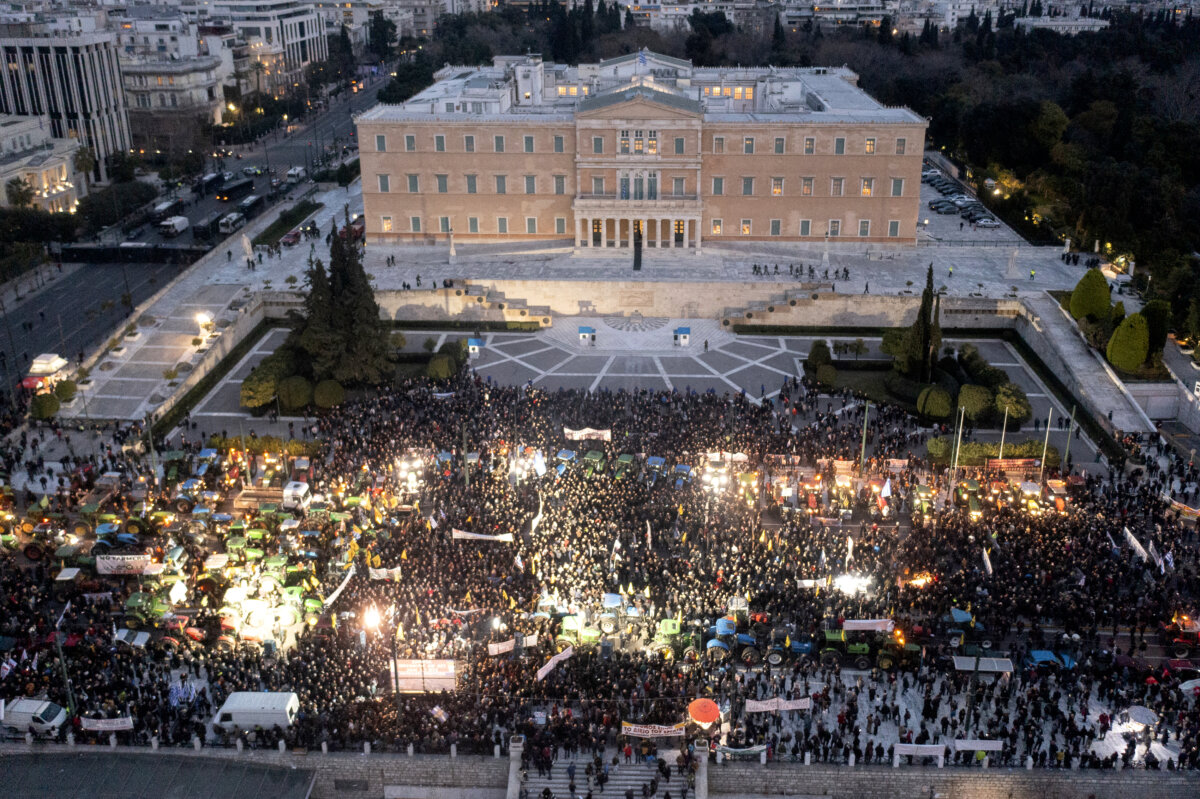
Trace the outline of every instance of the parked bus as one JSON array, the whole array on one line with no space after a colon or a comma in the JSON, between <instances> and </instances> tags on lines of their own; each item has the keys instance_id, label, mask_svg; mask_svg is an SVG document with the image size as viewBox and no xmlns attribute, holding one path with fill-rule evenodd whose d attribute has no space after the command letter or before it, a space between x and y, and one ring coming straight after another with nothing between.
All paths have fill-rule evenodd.
<instances>
[{"instance_id":1,"label":"parked bus","mask_svg":"<svg viewBox=\"0 0 1200 799\"><path fill-rule=\"evenodd\" d=\"M200 194L205 194L211 191L215 191L217 187L221 185L223 181L223 175L220 173L209 173L198 179L196 186L196 191Z\"/></svg>"},{"instance_id":2,"label":"parked bus","mask_svg":"<svg viewBox=\"0 0 1200 799\"><path fill-rule=\"evenodd\" d=\"M245 225L245 218L241 213L235 212L227 215L222 218L219 223L219 233L226 235L231 234Z\"/></svg>"},{"instance_id":3,"label":"parked bus","mask_svg":"<svg viewBox=\"0 0 1200 799\"><path fill-rule=\"evenodd\" d=\"M241 201L238 206L239 211L247 219L252 218L262 211L265 205L265 199L262 195L251 194Z\"/></svg>"},{"instance_id":4,"label":"parked bus","mask_svg":"<svg viewBox=\"0 0 1200 799\"><path fill-rule=\"evenodd\" d=\"M180 199L176 198L158 203L153 209L151 213L151 218L156 224L170 217L178 215L184 208L184 202Z\"/></svg>"},{"instance_id":5,"label":"parked bus","mask_svg":"<svg viewBox=\"0 0 1200 799\"><path fill-rule=\"evenodd\" d=\"M215 240L219 233L219 224L225 213L218 212L211 215L198 222L192 227L194 239L199 240L210 241Z\"/></svg>"},{"instance_id":6,"label":"parked bus","mask_svg":"<svg viewBox=\"0 0 1200 799\"><path fill-rule=\"evenodd\" d=\"M249 178L244 178L227 184L216 193L216 199L222 202L231 202L242 198L253 192L254 186L253 180Z\"/></svg>"}]
</instances>

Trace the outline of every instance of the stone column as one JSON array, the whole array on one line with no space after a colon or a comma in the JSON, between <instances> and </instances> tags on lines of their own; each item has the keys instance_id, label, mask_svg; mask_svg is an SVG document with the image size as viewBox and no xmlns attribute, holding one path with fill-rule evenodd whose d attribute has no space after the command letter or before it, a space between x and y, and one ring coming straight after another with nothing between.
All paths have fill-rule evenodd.
<instances>
[{"instance_id":1,"label":"stone column","mask_svg":"<svg viewBox=\"0 0 1200 799\"><path fill-rule=\"evenodd\" d=\"M575 219L575 248L577 249L583 246L581 234L582 223L583 221L580 217L576 216Z\"/></svg>"},{"instance_id":2,"label":"stone column","mask_svg":"<svg viewBox=\"0 0 1200 799\"><path fill-rule=\"evenodd\" d=\"M697 255L701 252L702 230L701 232L702 218L697 217L695 222L696 226L695 239L695 248Z\"/></svg>"},{"instance_id":3,"label":"stone column","mask_svg":"<svg viewBox=\"0 0 1200 799\"><path fill-rule=\"evenodd\" d=\"M510 758L506 799L518 799L521 785L520 769L521 765L521 758L524 746L524 735L514 735L510 737L509 750Z\"/></svg>"},{"instance_id":4,"label":"stone column","mask_svg":"<svg viewBox=\"0 0 1200 799\"><path fill-rule=\"evenodd\" d=\"M600 220L600 234L601 248L607 248L607 229L608 219L602 217Z\"/></svg>"},{"instance_id":5,"label":"stone column","mask_svg":"<svg viewBox=\"0 0 1200 799\"><path fill-rule=\"evenodd\" d=\"M667 246L670 250L674 248L674 219L666 219L667 233L667 240L668 242Z\"/></svg>"},{"instance_id":6,"label":"stone column","mask_svg":"<svg viewBox=\"0 0 1200 799\"><path fill-rule=\"evenodd\" d=\"M682 243L682 248L686 250L689 246L689 220L685 217L682 221L683 226Z\"/></svg>"},{"instance_id":7,"label":"stone column","mask_svg":"<svg viewBox=\"0 0 1200 799\"><path fill-rule=\"evenodd\" d=\"M658 249L663 249L665 245L664 232L664 228L667 224L666 220L660 218L656 220L657 230L657 239L658 243L657 245Z\"/></svg>"},{"instance_id":8,"label":"stone column","mask_svg":"<svg viewBox=\"0 0 1200 799\"><path fill-rule=\"evenodd\" d=\"M708 782L708 768L709 740L700 737L695 743L695 751L698 757L694 791L694 799L709 799Z\"/></svg>"}]
</instances>

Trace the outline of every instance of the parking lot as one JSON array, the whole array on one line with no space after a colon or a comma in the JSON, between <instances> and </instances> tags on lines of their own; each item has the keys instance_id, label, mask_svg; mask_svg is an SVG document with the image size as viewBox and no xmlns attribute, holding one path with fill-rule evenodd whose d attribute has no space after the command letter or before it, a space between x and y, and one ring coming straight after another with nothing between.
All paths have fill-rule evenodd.
<instances>
[{"instance_id":1,"label":"parking lot","mask_svg":"<svg viewBox=\"0 0 1200 799\"><path fill-rule=\"evenodd\" d=\"M943 200L952 195L945 195L927 182L921 182L919 229L925 239L950 244L957 242L979 245L1011 243L1015 245L1024 244L1023 239L994 214L989 215L999 223L999 227L991 228L975 226L965 220L957 213L941 214L930 208L929 202ZM973 195L973 191L959 181L955 181L963 194Z\"/></svg>"}]
</instances>

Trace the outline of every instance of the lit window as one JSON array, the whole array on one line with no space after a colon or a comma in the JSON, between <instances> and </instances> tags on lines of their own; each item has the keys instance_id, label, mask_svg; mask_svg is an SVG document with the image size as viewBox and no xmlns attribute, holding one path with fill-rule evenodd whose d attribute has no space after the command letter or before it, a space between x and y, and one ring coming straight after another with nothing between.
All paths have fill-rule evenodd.
<instances>
[{"instance_id":1,"label":"lit window","mask_svg":"<svg viewBox=\"0 0 1200 799\"><path fill-rule=\"evenodd\" d=\"M722 219L713 219L711 222L711 235L719 236L722 235Z\"/></svg>"},{"instance_id":2,"label":"lit window","mask_svg":"<svg viewBox=\"0 0 1200 799\"><path fill-rule=\"evenodd\" d=\"M773 177L771 185L771 192L773 196L782 196L783 192L783 177Z\"/></svg>"},{"instance_id":3,"label":"lit window","mask_svg":"<svg viewBox=\"0 0 1200 799\"><path fill-rule=\"evenodd\" d=\"M558 96L562 97L567 95L567 87L563 86L559 86L557 89Z\"/></svg>"},{"instance_id":4,"label":"lit window","mask_svg":"<svg viewBox=\"0 0 1200 799\"><path fill-rule=\"evenodd\" d=\"M741 235L751 235L751 220L747 219L742 219L740 227L741 231Z\"/></svg>"},{"instance_id":5,"label":"lit window","mask_svg":"<svg viewBox=\"0 0 1200 799\"><path fill-rule=\"evenodd\" d=\"M391 232L393 228L392 217L390 216L383 216L381 219L381 231L385 233Z\"/></svg>"},{"instance_id":6,"label":"lit window","mask_svg":"<svg viewBox=\"0 0 1200 799\"><path fill-rule=\"evenodd\" d=\"M814 183L814 178L810 177L803 177L801 185L801 196L812 196Z\"/></svg>"},{"instance_id":7,"label":"lit window","mask_svg":"<svg viewBox=\"0 0 1200 799\"><path fill-rule=\"evenodd\" d=\"M804 149L803 151L805 155L811 155L815 153L815 138L811 137L806 137L804 140Z\"/></svg>"},{"instance_id":8,"label":"lit window","mask_svg":"<svg viewBox=\"0 0 1200 799\"><path fill-rule=\"evenodd\" d=\"M746 87L745 92L745 99L749 100L753 99L754 95L754 87Z\"/></svg>"},{"instance_id":9,"label":"lit window","mask_svg":"<svg viewBox=\"0 0 1200 799\"><path fill-rule=\"evenodd\" d=\"M754 154L754 137L746 137L744 140L744 154Z\"/></svg>"},{"instance_id":10,"label":"lit window","mask_svg":"<svg viewBox=\"0 0 1200 799\"><path fill-rule=\"evenodd\" d=\"M869 197L873 196L873 192L874 178L863 178L861 185L861 196L865 197Z\"/></svg>"},{"instance_id":11,"label":"lit window","mask_svg":"<svg viewBox=\"0 0 1200 799\"><path fill-rule=\"evenodd\" d=\"M865 154L874 154L876 151L876 138L867 138L865 141Z\"/></svg>"},{"instance_id":12,"label":"lit window","mask_svg":"<svg viewBox=\"0 0 1200 799\"><path fill-rule=\"evenodd\" d=\"M734 99L738 100L742 99L743 95L743 87L735 87L733 95Z\"/></svg>"}]
</instances>

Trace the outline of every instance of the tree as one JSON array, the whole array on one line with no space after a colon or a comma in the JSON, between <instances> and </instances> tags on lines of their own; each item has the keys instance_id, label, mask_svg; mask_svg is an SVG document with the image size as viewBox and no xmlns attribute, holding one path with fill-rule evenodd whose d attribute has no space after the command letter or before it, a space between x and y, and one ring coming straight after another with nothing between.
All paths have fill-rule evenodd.
<instances>
[{"instance_id":1,"label":"tree","mask_svg":"<svg viewBox=\"0 0 1200 799\"><path fill-rule=\"evenodd\" d=\"M892 16L884 14L879 26L878 39L879 44L887 46L893 43L893 25Z\"/></svg>"},{"instance_id":2,"label":"tree","mask_svg":"<svg viewBox=\"0 0 1200 799\"><path fill-rule=\"evenodd\" d=\"M308 289L303 306L303 324L293 336L295 346L306 355L311 375L315 380L324 380L332 375L344 349L344 327L336 322L334 300L328 276L321 261L316 259L310 261L306 277Z\"/></svg>"},{"instance_id":3,"label":"tree","mask_svg":"<svg viewBox=\"0 0 1200 799\"><path fill-rule=\"evenodd\" d=\"M395 23L385 17L381 9L371 14L368 31L368 49L383 61L390 57L392 47L396 39L396 28Z\"/></svg>"},{"instance_id":4,"label":"tree","mask_svg":"<svg viewBox=\"0 0 1200 799\"><path fill-rule=\"evenodd\" d=\"M63 402L69 402L76 396L77 388L75 381L69 380L62 380L54 385L54 394Z\"/></svg>"},{"instance_id":5,"label":"tree","mask_svg":"<svg viewBox=\"0 0 1200 799\"><path fill-rule=\"evenodd\" d=\"M920 414L930 419L938 420L947 418L951 412L951 399L949 393L939 386L928 386L919 394L917 402L917 409Z\"/></svg>"},{"instance_id":6,"label":"tree","mask_svg":"<svg viewBox=\"0 0 1200 799\"><path fill-rule=\"evenodd\" d=\"M1183 327L1185 336L1190 342L1194 342L1200 335L1200 300L1194 298L1189 302L1188 310Z\"/></svg>"},{"instance_id":7,"label":"tree","mask_svg":"<svg viewBox=\"0 0 1200 799\"><path fill-rule=\"evenodd\" d=\"M287 410L296 410L304 408L312 402L313 394L313 386L305 377L294 375L285 379L279 383L277 393L279 401L283 408Z\"/></svg>"},{"instance_id":8,"label":"tree","mask_svg":"<svg viewBox=\"0 0 1200 799\"><path fill-rule=\"evenodd\" d=\"M1069 304L1069 309L1073 317L1078 320L1090 317L1094 319L1104 319L1109 317L1111 307L1109 286L1101 271L1097 269L1089 269L1080 280L1072 292Z\"/></svg>"},{"instance_id":9,"label":"tree","mask_svg":"<svg viewBox=\"0 0 1200 799\"><path fill-rule=\"evenodd\" d=\"M320 408L327 409L338 406L344 401L345 393L343 386L335 380L325 380L318 383L313 390L313 402Z\"/></svg>"},{"instance_id":10,"label":"tree","mask_svg":"<svg viewBox=\"0 0 1200 799\"><path fill-rule=\"evenodd\" d=\"M965 410L966 417L973 422L979 422L989 417L994 410L994 398L991 392L986 387L977 385L963 385L959 391L957 406Z\"/></svg>"},{"instance_id":11,"label":"tree","mask_svg":"<svg viewBox=\"0 0 1200 799\"><path fill-rule=\"evenodd\" d=\"M1014 383L1009 382L1001 385L995 390L995 410L998 418L1003 418L1007 409L1008 425L1016 427L1032 418L1032 409L1024 390Z\"/></svg>"},{"instance_id":12,"label":"tree","mask_svg":"<svg viewBox=\"0 0 1200 799\"><path fill-rule=\"evenodd\" d=\"M1108 343L1106 354L1108 361L1117 368L1126 372L1135 372L1145 361L1149 353L1149 328L1146 318L1139 312L1127 317L1114 332Z\"/></svg>"},{"instance_id":13,"label":"tree","mask_svg":"<svg viewBox=\"0 0 1200 799\"><path fill-rule=\"evenodd\" d=\"M266 407L275 400L280 382L294 373L295 367L292 351L285 346L263 359L240 384L240 402L242 406L253 409Z\"/></svg>"},{"instance_id":14,"label":"tree","mask_svg":"<svg viewBox=\"0 0 1200 799\"><path fill-rule=\"evenodd\" d=\"M73 157L73 164L75 171L83 176L85 188L85 195L90 187L90 181L93 175L97 162L93 151L88 147L79 147L76 151Z\"/></svg>"},{"instance_id":15,"label":"tree","mask_svg":"<svg viewBox=\"0 0 1200 799\"><path fill-rule=\"evenodd\" d=\"M16 208L22 208L31 205L35 192L34 187L27 181L23 178L18 176L11 179L6 183L5 188L7 201L10 206Z\"/></svg>"},{"instance_id":16,"label":"tree","mask_svg":"<svg viewBox=\"0 0 1200 799\"><path fill-rule=\"evenodd\" d=\"M341 351L333 370L333 377L344 384L365 384L376 385L382 382L390 372L388 337L372 287L363 268L358 245L342 238L334 226L330 250L330 285L333 297L334 316L343 332ZM346 225L350 225L346 209Z\"/></svg>"},{"instance_id":17,"label":"tree","mask_svg":"<svg viewBox=\"0 0 1200 799\"><path fill-rule=\"evenodd\" d=\"M1146 319L1148 327L1148 358L1163 352L1171 324L1172 314L1171 304L1161 298L1151 301L1144 306L1140 312Z\"/></svg>"},{"instance_id":18,"label":"tree","mask_svg":"<svg viewBox=\"0 0 1200 799\"><path fill-rule=\"evenodd\" d=\"M805 363L806 372L810 372L814 374L822 365L831 364L832 358L828 345L824 339L817 339L813 343Z\"/></svg>"},{"instance_id":19,"label":"tree","mask_svg":"<svg viewBox=\"0 0 1200 799\"><path fill-rule=\"evenodd\" d=\"M426 373L429 378L437 380L447 379L453 375L455 371L455 367L454 360L448 355L442 354L438 354L431 359L427 366Z\"/></svg>"},{"instance_id":20,"label":"tree","mask_svg":"<svg viewBox=\"0 0 1200 799\"><path fill-rule=\"evenodd\" d=\"M775 18L772 35L772 51L775 53L782 53L786 51L787 45L786 33L779 15L777 14Z\"/></svg>"},{"instance_id":21,"label":"tree","mask_svg":"<svg viewBox=\"0 0 1200 799\"><path fill-rule=\"evenodd\" d=\"M30 413L31 417L37 420L44 420L49 419L56 415L60 408L60 402L58 398L51 393L43 393L35 396L30 403Z\"/></svg>"},{"instance_id":22,"label":"tree","mask_svg":"<svg viewBox=\"0 0 1200 799\"><path fill-rule=\"evenodd\" d=\"M266 65L259 60L255 60L250 66L251 72L254 74L256 87L256 95L262 95L262 90L261 82L262 80L262 75L266 73L267 69Z\"/></svg>"},{"instance_id":23,"label":"tree","mask_svg":"<svg viewBox=\"0 0 1200 799\"><path fill-rule=\"evenodd\" d=\"M832 389L835 385L837 377L837 373L835 368L830 362L817 367L815 378L818 385L823 388L828 389Z\"/></svg>"}]
</instances>

